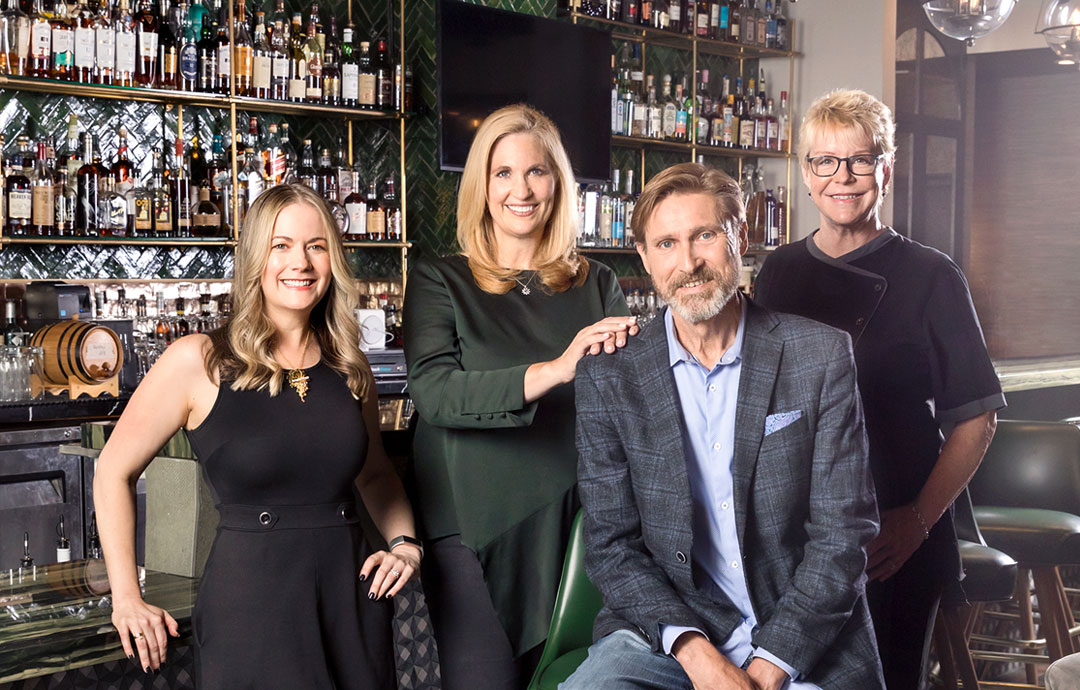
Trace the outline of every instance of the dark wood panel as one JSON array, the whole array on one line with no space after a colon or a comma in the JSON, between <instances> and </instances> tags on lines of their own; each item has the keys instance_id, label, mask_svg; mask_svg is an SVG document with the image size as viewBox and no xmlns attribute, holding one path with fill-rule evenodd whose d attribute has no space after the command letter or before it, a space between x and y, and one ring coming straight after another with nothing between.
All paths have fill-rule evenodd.
<instances>
[{"instance_id":1,"label":"dark wood panel","mask_svg":"<svg viewBox=\"0 0 1080 690\"><path fill-rule=\"evenodd\" d=\"M1080 129L1076 125L1076 108L1080 100L1080 77L1075 70L1056 66L1048 49L986 55L974 58L975 101L971 207L967 274L992 357L996 359L1080 354Z\"/></svg>"}]
</instances>

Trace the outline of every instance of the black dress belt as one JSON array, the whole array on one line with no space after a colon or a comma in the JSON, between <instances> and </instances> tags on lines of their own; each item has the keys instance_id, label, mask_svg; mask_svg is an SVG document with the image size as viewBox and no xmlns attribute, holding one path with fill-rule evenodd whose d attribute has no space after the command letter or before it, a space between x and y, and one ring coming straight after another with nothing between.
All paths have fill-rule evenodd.
<instances>
[{"instance_id":1,"label":"black dress belt","mask_svg":"<svg viewBox=\"0 0 1080 690\"><path fill-rule=\"evenodd\" d=\"M220 514L219 527L225 529L256 532L285 529L308 529L334 527L359 522L360 517L354 500L342 502L308 505L255 506L238 504L220 504L216 506Z\"/></svg>"}]
</instances>

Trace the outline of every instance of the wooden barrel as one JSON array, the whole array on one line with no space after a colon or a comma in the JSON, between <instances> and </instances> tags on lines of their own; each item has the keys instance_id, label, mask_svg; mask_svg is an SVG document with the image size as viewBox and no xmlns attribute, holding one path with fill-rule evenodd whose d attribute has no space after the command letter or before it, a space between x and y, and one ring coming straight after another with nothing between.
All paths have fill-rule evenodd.
<instances>
[{"instance_id":1,"label":"wooden barrel","mask_svg":"<svg viewBox=\"0 0 1080 690\"><path fill-rule=\"evenodd\" d=\"M123 351L120 339L115 332L104 326L76 320L68 320L50 324L37 330L31 338L31 345L43 347L43 374L46 381L54 385L69 385L69 377L86 384L94 384L109 380L117 375L123 364Z\"/></svg>"}]
</instances>

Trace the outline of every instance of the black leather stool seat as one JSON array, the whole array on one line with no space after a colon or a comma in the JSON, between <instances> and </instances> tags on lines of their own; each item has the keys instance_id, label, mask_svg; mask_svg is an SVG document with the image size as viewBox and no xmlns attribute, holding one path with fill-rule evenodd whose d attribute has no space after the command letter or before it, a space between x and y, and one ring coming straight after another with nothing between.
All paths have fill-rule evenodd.
<instances>
[{"instance_id":1,"label":"black leather stool seat","mask_svg":"<svg viewBox=\"0 0 1080 690\"><path fill-rule=\"evenodd\" d=\"M1052 510L987 506L976 506L974 510L974 515L984 539L990 547L1003 551L1027 566L1040 566L1075 565L1080 564L1080 516Z\"/></svg>"},{"instance_id":2,"label":"black leather stool seat","mask_svg":"<svg viewBox=\"0 0 1080 690\"><path fill-rule=\"evenodd\" d=\"M1017 563L1011 556L996 549L959 539L959 548L965 575L963 582L964 591L970 601L984 603L1010 600L1014 593L1017 576Z\"/></svg>"}]
</instances>

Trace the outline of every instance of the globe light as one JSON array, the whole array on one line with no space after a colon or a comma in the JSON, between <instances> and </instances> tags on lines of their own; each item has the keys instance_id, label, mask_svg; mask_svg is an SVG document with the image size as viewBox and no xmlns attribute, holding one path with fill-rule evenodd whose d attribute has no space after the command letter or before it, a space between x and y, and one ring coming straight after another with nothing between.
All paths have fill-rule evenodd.
<instances>
[{"instance_id":1,"label":"globe light","mask_svg":"<svg viewBox=\"0 0 1080 690\"><path fill-rule=\"evenodd\" d=\"M1048 0L1036 25L1036 32L1042 35L1050 48L1057 55L1059 64L1068 65L1080 63L1080 3L1076 0Z\"/></svg>"},{"instance_id":2,"label":"globe light","mask_svg":"<svg viewBox=\"0 0 1080 690\"><path fill-rule=\"evenodd\" d=\"M1016 0L923 0L923 8L932 25L945 36L963 41L969 46L974 45L974 41L996 30L1007 20L1016 4Z\"/></svg>"}]
</instances>

